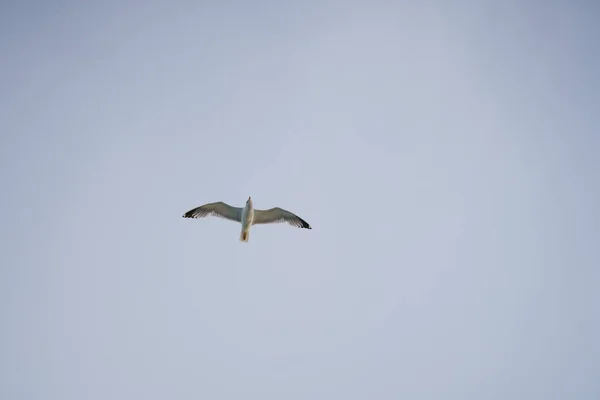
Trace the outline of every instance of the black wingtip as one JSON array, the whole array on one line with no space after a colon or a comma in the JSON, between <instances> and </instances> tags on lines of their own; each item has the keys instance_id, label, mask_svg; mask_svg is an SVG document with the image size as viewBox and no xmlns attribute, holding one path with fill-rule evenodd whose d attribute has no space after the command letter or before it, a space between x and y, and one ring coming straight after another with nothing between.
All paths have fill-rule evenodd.
<instances>
[{"instance_id":1,"label":"black wingtip","mask_svg":"<svg viewBox=\"0 0 600 400\"><path fill-rule=\"evenodd\" d=\"M306 221L299 217L298 217L302 224L301 228L309 229L313 229L312 228Z\"/></svg>"}]
</instances>

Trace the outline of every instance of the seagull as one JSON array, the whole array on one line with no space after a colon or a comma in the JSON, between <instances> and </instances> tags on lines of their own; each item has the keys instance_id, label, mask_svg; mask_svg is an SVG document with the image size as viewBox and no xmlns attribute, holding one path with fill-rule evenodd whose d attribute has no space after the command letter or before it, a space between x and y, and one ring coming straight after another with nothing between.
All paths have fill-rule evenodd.
<instances>
[{"instance_id":1,"label":"seagull","mask_svg":"<svg viewBox=\"0 0 600 400\"><path fill-rule=\"evenodd\" d=\"M190 210L183 215L183 218L202 218L212 216L223 218L241 223L242 227L239 241L248 242L249 238L249 233L252 225L284 222L299 228L312 229L310 225L301 218L291 212L281 208L277 207L266 210L262 210L254 209L251 197L249 197L244 208L235 207L223 202L208 203Z\"/></svg>"}]
</instances>

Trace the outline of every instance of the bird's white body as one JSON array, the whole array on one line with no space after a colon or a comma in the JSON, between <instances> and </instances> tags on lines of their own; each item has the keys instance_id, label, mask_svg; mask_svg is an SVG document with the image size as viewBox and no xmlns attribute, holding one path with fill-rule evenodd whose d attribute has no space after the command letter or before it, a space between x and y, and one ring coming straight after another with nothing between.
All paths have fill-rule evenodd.
<instances>
[{"instance_id":1,"label":"bird's white body","mask_svg":"<svg viewBox=\"0 0 600 400\"><path fill-rule=\"evenodd\" d=\"M183 215L184 218L203 218L209 216L215 216L241 223L242 226L240 236L240 241L244 242L248 242L250 229L253 225L260 224L267 224L284 222L288 224L299 228L312 229L310 225L301 218L291 212L281 208L277 207L266 210L258 210L253 208L253 204L250 196L243 208L231 206L223 202L208 203L190 210Z\"/></svg>"},{"instance_id":2,"label":"bird's white body","mask_svg":"<svg viewBox=\"0 0 600 400\"><path fill-rule=\"evenodd\" d=\"M249 238L249 234L253 221L254 217L254 213L253 204L250 198L244 207L242 211L241 220L242 227L240 237L240 241L247 242Z\"/></svg>"}]
</instances>

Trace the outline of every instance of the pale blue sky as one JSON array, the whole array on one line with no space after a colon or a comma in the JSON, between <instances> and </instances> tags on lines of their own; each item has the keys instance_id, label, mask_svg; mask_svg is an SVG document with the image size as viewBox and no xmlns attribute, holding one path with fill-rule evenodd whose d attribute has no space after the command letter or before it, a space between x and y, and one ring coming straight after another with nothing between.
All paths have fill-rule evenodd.
<instances>
[{"instance_id":1,"label":"pale blue sky","mask_svg":"<svg viewBox=\"0 0 600 400\"><path fill-rule=\"evenodd\" d=\"M0 171L2 219L0 226L0 399L503 399L600 399L600 162L599 3L581 1L297 2L75 2L7 1L0 6ZM185 220L180 215L199 204L220 200L240 206L251 195L257 208L284 207L307 219L313 231L281 225L255 227L247 244L239 243L239 225L221 219Z\"/></svg>"}]
</instances>

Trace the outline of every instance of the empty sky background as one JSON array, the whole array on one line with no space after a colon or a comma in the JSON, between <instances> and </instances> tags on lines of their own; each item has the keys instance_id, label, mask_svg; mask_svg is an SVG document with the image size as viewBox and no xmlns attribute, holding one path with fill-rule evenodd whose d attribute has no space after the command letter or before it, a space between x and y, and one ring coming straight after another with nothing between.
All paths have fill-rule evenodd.
<instances>
[{"instance_id":1,"label":"empty sky background","mask_svg":"<svg viewBox=\"0 0 600 400\"><path fill-rule=\"evenodd\" d=\"M414 1L126 2L4 1L0 7L0 172L2 217L0 227L0 399L598 399L600 395L600 157L600 66L599 29L600 7L593 1ZM221 200L240 207L250 195L257 208L284 207L307 219L313 231L278 225L254 227L248 244L239 243L239 225L222 219L186 220L180 215L199 204Z\"/></svg>"}]
</instances>

